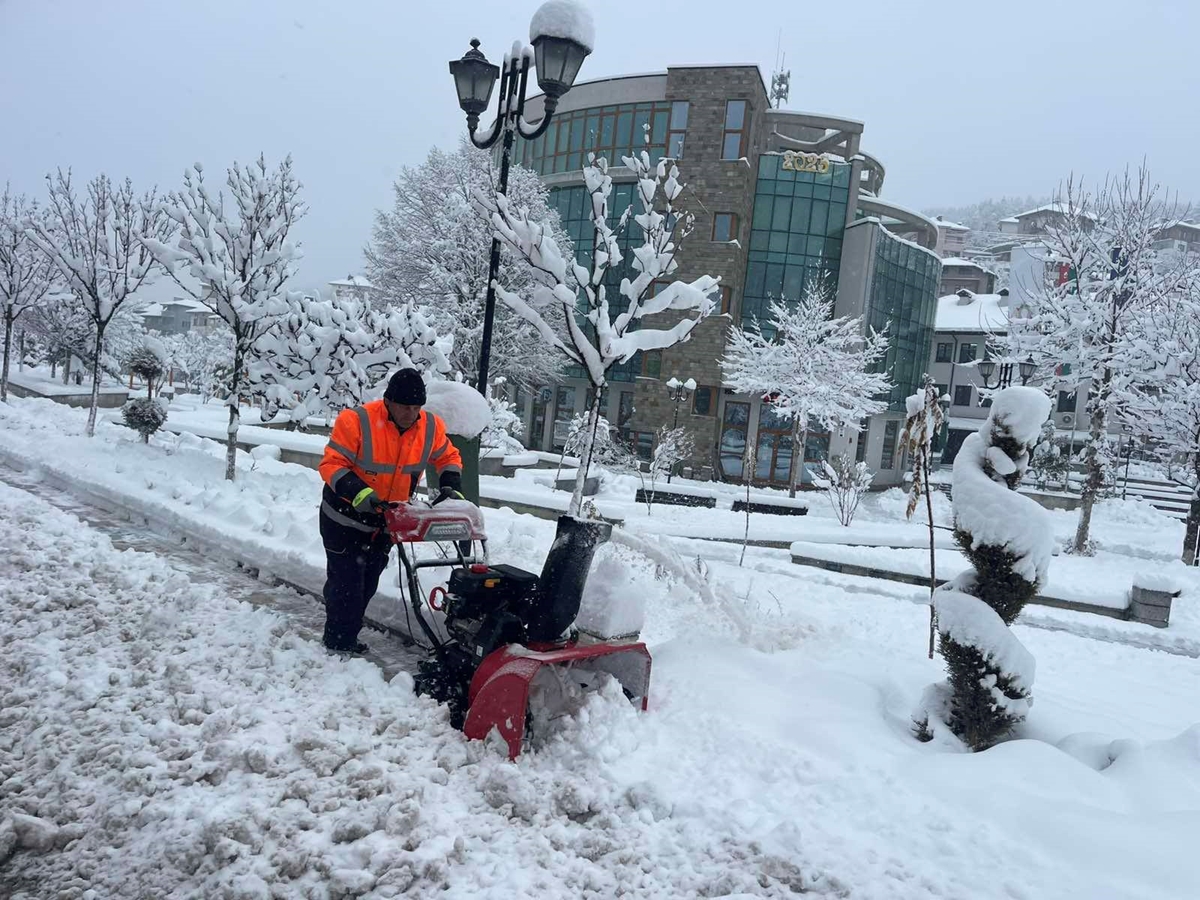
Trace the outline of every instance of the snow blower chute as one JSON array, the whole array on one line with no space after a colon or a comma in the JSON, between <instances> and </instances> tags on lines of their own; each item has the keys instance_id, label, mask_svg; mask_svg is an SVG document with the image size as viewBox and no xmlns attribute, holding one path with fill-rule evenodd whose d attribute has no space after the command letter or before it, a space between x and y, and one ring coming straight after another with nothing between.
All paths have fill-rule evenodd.
<instances>
[{"instance_id":1,"label":"snow blower chute","mask_svg":"<svg viewBox=\"0 0 1200 900\"><path fill-rule=\"evenodd\" d=\"M466 501L449 500L432 507L409 502L386 510L387 529L396 545L408 585L410 603L431 650L431 657L420 665L414 689L449 705L452 723L472 739L484 739L496 728L514 759L542 722L575 711L585 694L598 688L606 678L614 678L631 701L647 709L651 658L643 642L587 639L574 628L595 549L610 538L611 524L560 516L555 539L539 576L509 565L488 565L484 522L479 508ZM435 587L425 599L418 580L419 569L452 566L447 587ZM454 548L454 558L419 559L404 543L442 542ZM439 636L424 607L443 615L444 637Z\"/></svg>"}]
</instances>

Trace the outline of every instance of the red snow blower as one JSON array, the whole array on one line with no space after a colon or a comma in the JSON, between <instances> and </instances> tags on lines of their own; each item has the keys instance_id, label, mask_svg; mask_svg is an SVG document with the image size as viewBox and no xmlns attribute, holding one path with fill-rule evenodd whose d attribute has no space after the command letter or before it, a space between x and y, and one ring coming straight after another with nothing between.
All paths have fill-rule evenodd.
<instances>
[{"instance_id":1,"label":"red snow blower","mask_svg":"<svg viewBox=\"0 0 1200 900\"><path fill-rule=\"evenodd\" d=\"M556 536L539 576L509 565L489 565L483 517L478 507L467 501L449 500L432 507L413 503L396 505L385 512L388 531L397 547L406 578L411 607L430 645L431 657L420 664L414 689L450 706L451 722L471 739L484 739L495 729L508 746L510 760L518 755L544 723L578 710L584 696L612 677L630 701L647 709L651 658L644 643L589 639L574 628L594 551L611 536L611 524L560 516ZM419 569L452 566L447 586L434 588L425 599L418 580ZM417 559L412 543L433 541L453 547L453 557ZM446 637L439 636L424 607L441 614Z\"/></svg>"}]
</instances>

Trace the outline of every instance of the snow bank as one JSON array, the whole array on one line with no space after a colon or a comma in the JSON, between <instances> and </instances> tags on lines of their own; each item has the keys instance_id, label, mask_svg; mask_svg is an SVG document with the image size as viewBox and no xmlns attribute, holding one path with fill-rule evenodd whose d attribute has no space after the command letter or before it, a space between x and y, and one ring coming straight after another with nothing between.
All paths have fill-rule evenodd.
<instances>
[{"instance_id":1,"label":"snow bank","mask_svg":"<svg viewBox=\"0 0 1200 900\"><path fill-rule=\"evenodd\" d=\"M478 437L490 425L492 417L490 405L482 395L466 384L446 381L435 381L427 385L427 400L425 408L443 419L448 433L468 438Z\"/></svg>"},{"instance_id":2,"label":"snow bank","mask_svg":"<svg viewBox=\"0 0 1200 900\"><path fill-rule=\"evenodd\" d=\"M1134 574L1133 586L1148 590L1174 594L1180 592L1183 586L1178 578L1169 573L1140 571Z\"/></svg>"},{"instance_id":3,"label":"snow bank","mask_svg":"<svg viewBox=\"0 0 1200 900\"><path fill-rule=\"evenodd\" d=\"M541 36L564 38L573 40L582 45L590 52L595 48L595 27L592 15L585 5L577 0L547 0L535 13L530 23L529 39L531 43Z\"/></svg>"}]
</instances>

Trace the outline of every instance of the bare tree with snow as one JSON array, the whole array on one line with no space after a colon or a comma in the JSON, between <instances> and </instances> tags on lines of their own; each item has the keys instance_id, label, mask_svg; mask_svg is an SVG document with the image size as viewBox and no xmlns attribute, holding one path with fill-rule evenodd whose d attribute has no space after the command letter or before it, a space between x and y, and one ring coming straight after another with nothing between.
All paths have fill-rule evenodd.
<instances>
[{"instance_id":1,"label":"bare tree with snow","mask_svg":"<svg viewBox=\"0 0 1200 900\"><path fill-rule=\"evenodd\" d=\"M33 218L46 218L46 213L21 195L13 195L7 184L0 198L0 310L3 316L4 332L3 359L0 371L0 402L6 402L13 335L16 323L23 315L41 305L54 285L56 270L49 256L41 251L26 234L26 220Z\"/></svg>"},{"instance_id":2,"label":"bare tree with snow","mask_svg":"<svg viewBox=\"0 0 1200 900\"><path fill-rule=\"evenodd\" d=\"M333 297L324 299L292 293L287 296L288 312L279 318L275 327L259 337L253 348L253 359L248 368L250 390L264 399L264 418L270 420L282 412L290 422L301 427L309 417L331 417L368 399L369 392L397 368L416 368L444 378L451 370L452 336L440 334L424 311L408 303L396 308L372 309L358 299Z\"/></svg>"},{"instance_id":3,"label":"bare tree with snow","mask_svg":"<svg viewBox=\"0 0 1200 900\"><path fill-rule=\"evenodd\" d=\"M493 229L488 216L471 201L476 191L491 192L495 181L490 152L475 148L464 138L453 153L434 148L422 165L404 168L393 186L392 209L377 211L371 241L365 249L368 272L384 303L394 305L413 304L430 309L438 329L454 337L452 366L472 382L477 378ZM531 390L557 381L565 361L556 354L546 353L532 325L506 307L497 308L492 339L492 364L489 379L503 378L509 384ZM558 215L547 203L548 191L534 172L515 165L510 169L507 196L512 207L525 210L530 219L542 223L564 253L569 255L570 242L560 227ZM528 261L510 247L503 248L497 284L522 296L533 288L533 273ZM546 310L556 331L562 331L561 311Z\"/></svg>"},{"instance_id":4,"label":"bare tree with snow","mask_svg":"<svg viewBox=\"0 0 1200 900\"><path fill-rule=\"evenodd\" d=\"M1107 433L1110 423L1125 416L1145 372L1131 360L1144 322L1156 309L1198 276L1200 261L1192 254L1162 254L1153 247L1163 229L1180 220L1185 211L1165 198L1145 168L1107 180L1094 195L1073 179L1067 182L1060 215L1048 221L1045 239L1050 259L1045 283L1031 292L1029 319L1014 320L1007 343L1014 358L1032 356L1042 372L1060 372L1052 381L1061 390L1091 385L1084 403L1088 424L1083 453L1085 472L1078 525L1070 550L1083 554L1090 553L1090 526L1093 507L1103 485L1106 466L1112 462L1113 449Z\"/></svg>"},{"instance_id":5,"label":"bare tree with snow","mask_svg":"<svg viewBox=\"0 0 1200 900\"><path fill-rule=\"evenodd\" d=\"M86 430L87 436L94 436L107 329L127 302L159 272L159 265L145 242L169 240L177 228L161 209L154 189L138 197L129 178L117 186L103 173L88 183L85 197L79 197L72 183L70 171L59 170L55 176L47 176L49 199L46 215L27 219L27 233L32 241L50 258L67 290L73 294L91 322L93 334L92 360L92 391Z\"/></svg>"},{"instance_id":6,"label":"bare tree with snow","mask_svg":"<svg viewBox=\"0 0 1200 900\"><path fill-rule=\"evenodd\" d=\"M233 357L224 386L229 413L225 478L233 481L236 470L237 434L240 422L239 403L250 400L253 388L245 373L255 357L255 344L287 314L286 287L300 256L299 247L289 237L291 229L307 210L299 197L301 183L294 177L290 155L274 170L269 170L262 155L254 164L244 167L235 162L227 171L224 188L228 191L229 207L224 192L213 193L204 179L203 167L198 163L185 172L183 189L171 192L164 212L180 227L178 240L171 247L161 239L144 241L184 292L205 305L223 320L233 333Z\"/></svg>"},{"instance_id":7,"label":"bare tree with snow","mask_svg":"<svg viewBox=\"0 0 1200 900\"><path fill-rule=\"evenodd\" d=\"M833 317L834 299L827 279L811 279L798 302L771 300L767 325L757 322L745 329L732 329L722 365L727 386L738 392L772 396L776 414L793 422L792 445L794 449L789 494L794 497L800 480L807 432L812 424L857 430L862 419L886 410L887 402L876 398L890 390L892 381L884 371L871 371L886 355L888 344L886 335L864 327L861 317Z\"/></svg>"},{"instance_id":8,"label":"bare tree with snow","mask_svg":"<svg viewBox=\"0 0 1200 900\"><path fill-rule=\"evenodd\" d=\"M929 535L930 585L931 604L930 611L929 658L933 659L935 638L935 617L932 600L937 585L936 568L934 520L929 478L932 466L933 440L944 424L945 418L941 404L942 398L931 376L924 374L922 391L906 398L906 421L900 444L907 452L910 461L912 478L906 510L906 518L911 520L923 495L925 502Z\"/></svg>"},{"instance_id":9,"label":"bare tree with snow","mask_svg":"<svg viewBox=\"0 0 1200 900\"><path fill-rule=\"evenodd\" d=\"M865 462L854 462L844 453L830 459L821 461L822 474L813 478L814 486L825 491L835 515L844 527L850 526L861 502L862 498L870 488L874 475Z\"/></svg>"},{"instance_id":10,"label":"bare tree with snow","mask_svg":"<svg viewBox=\"0 0 1200 900\"><path fill-rule=\"evenodd\" d=\"M552 227L496 192L476 194L477 203L490 212L499 240L531 264L534 284L529 291L517 292L497 284L499 299L536 329L543 341L566 361L583 367L591 384L593 401L589 410L589 433L595 434L602 394L612 365L631 359L637 352L668 348L688 339L695 327L714 311L718 279L704 274L690 282L667 280L677 269L676 254L693 227L693 216L675 210L673 205L683 188L677 166L668 159L653 163L645 150L622 161L637 180L637 213L631 205L612 222L608 209L613 182L606 159L591 156L583 171L596 244L588 267L581 264L555 238ZM643 243L633 249L626 277L620 281L619 295L610 302L604 277L625 262L619 239L631 222L638 226ZM580 513L585 475L590 461L590 443L586 445L567 514ZM674 324L651 328L647 317L670 311L676 313ZM564 319L566 334L555 328L551 310Z\"/></svg>"},{"instance_id":11,"label":"bare tree with snow","mask_svg":"<svg viewBox=\"0 0 1200 900\"><path fill-rule=\"evenodd\" d=\"M999 741L1024 719L1030 706L1036 661L1009 628L1046 578L1053 547L1053 530L1049 515L1035 500L1016 492L1051 407L1048 397L1033 387L1009 387L996 394L989 415L978 432L968 436L955 459L953 473L953 503L956 540L973 567L933 593L941 648L949 674L949 682L929 687L914 717L918 736L930 740L943 723L972 750L983 750Z\"/></svg>"},{"instance_id":12,"label":"bare tree with snow","mask_svg":"<svg viewBox=\"0 0 1200 900\"><path fill-rule=\"evenodd\" d=\"M689 458L694 451L694 437L684 426L671 427L664 424L658 430L648 466L644 472L639 468L648 514L652 513L652 508L658 483L664 476L669 477L677 464Z\"/></svg>"}]
</instances>

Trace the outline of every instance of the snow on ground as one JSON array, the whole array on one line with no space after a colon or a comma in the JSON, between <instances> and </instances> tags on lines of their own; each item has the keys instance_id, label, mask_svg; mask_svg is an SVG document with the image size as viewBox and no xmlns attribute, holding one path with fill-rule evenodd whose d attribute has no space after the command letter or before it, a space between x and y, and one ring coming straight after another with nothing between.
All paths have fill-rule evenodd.
<instances>
[{"instance_id":1,"label":"snow on ground","mask_svg":"<svg viewBox=\"0 0 1200 900\"><path fill-rule=\"evenodd\" d=\"M628 563L629 585L647 595L645 636L655 658L649 714L638 715L618 698L599 697L550 744L510 765L499 751L448 730L443 710L411 695L403 674L388 685L369 663L328 658L277 614L229 600L209 585L193 584L155 556L114 550L106 539L25 493L0 488L0 621L0 762L0 858L11 826L26 846L0 867L0 896L98 897L441 896L458 897L785 896L795 888L855 898L1185 898L1200 880L1193 835L1200 832L1200 671L1192 659L1018 625L1018 637L1037 659L1034 707L1017 740L974 756L912 739L907 716L926 685L943 677L940 662L925 659L927 615L918 589L792 566L784 552L752 548L739 569L736 546L699 541L672 541L721 591L740 599L760 630L753 647L735 642L727 618L649 564ZM316 533L317 474L268 459L243 459L236 484L221 481L221 448L194 438L141 444L124 429L103 424L93 442L81 437L84 414L40 400L0 406L0 455L29 467L41 457L49 482L124 504L222 554L260 555L265 569L312 578L323 562ZM553 523L488 509L493 559L537 570L553 535ZM886 494L872 516L885 520Z\"/></svg>"}]
</instances>

